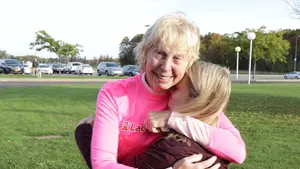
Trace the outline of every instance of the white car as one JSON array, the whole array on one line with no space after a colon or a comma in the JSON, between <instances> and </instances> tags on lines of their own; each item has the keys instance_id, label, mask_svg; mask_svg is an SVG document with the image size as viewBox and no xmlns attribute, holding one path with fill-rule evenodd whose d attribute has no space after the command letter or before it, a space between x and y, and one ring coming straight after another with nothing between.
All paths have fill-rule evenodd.
<instances>
[{"instance_id":1,"label":"white car","mask_svg":"<svg viewBox=\"0 0 300 169\"><path fill-rule=\"evenodd\" d=\"M25 64L23 65L24 69L24 74L31 74L32 72L31 67L28 66L30 65Z\"/></svg>"},{"instance_id":2,"label":"white car","mask_svg":"<svg viewBox=\"0 0 300 169\"><path fill-rule=\"evenodd\" d=\"M53 74L53 70L52 69L49 65L45 64L39 64L38 69L37 67L38 72L41 72L43 74L47 74L52 75Z\"/></svg>"},{"instance_id":3,"label":"white car","mask_svg":"<svg viewBox=\"0 0 300 169\"><path fill-rule=\"evenodd\" d=\"M285 79L300 79L300 72L290 72L286 74L284 76Z\"/></svg>"},{"instance_id":4,"label":"white car","mask_svg":"<svg viewBox=\"0 0 300 169\"><path fill-rule=\"evenodd\" d=\"M64 71L66 73L70 73L68 74L75 72L75 70L76 70L78 66L82 66L82 63L80 62L68 62Z\"/></svg>"},{"instance_id":5,"label":"white car","mask_svg":"<svg viewBox=\"0 0 300 169\"><path fill-rule=\"evenodd\" d=\"M92 67L88 64L83 64L79 66L78 65L75 71L75 74L80 74L78 75L84 74L89 75L87 74L93 75L94 71Z\"/></svg>"},{"instance_id":6,"label":"white car","mask_svg":"<svg viewBox=\"0 0 300 169\"><path fill-rule=\"evenodd\" d=\"M97 75L100 76L104 74L107 76L115 76L113 75L123 76L124 73L122 68L115 62L100 62L97 67Z\"/></svg>"}]
</instances>

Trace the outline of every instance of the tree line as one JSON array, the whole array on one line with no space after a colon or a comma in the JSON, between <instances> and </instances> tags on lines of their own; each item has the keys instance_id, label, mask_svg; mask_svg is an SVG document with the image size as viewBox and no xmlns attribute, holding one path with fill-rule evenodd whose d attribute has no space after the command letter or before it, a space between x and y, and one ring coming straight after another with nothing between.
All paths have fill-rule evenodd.
<instances>
[{"instance_id":1,"label":"tree line","mask_svg":"<svg viewBox=\"0 0 300 169\"><path fill-rule=\"evenodd\" d=\"M229 67L232 71L236 69L236 59L237 55L235 49L237 46L241 47L241 51L239 53L239 59L240 57L239 66L240 70L248 70L249 60L249 54L250 42L247 37L247 32L254 32L257 37L253 40L252 63L253 71L285 72L293 70L295 52L296 40L300 33L300 29L292 30L291 29L272 31L267 31L266 26L262 26L257 29L245 29L244 31L236 32L229 34L209 33L205 35L200 35L200 39L201 43L200 48L200 54L199 58L203 60ZM127 36L123 38L119 46L119 60L122 65L131 64L136 64L136 60L133 54L133 50L143 37L143 34L138 34L131 39ZM300 49L298 44L297 51L297 55L299 55ZM300 68L300 63L298 58L297 64Z\"/></svg>"},{"instance_id":2,"label":"tree line","mask_svg":"<svg viewBox=\"0 0 300 169\"><path fill-rule=\"evenodd\" d=\"M300 33L300 29L292 30L291 29L272 31L267 31L265 26L263 26L257 29L245 29L244 31L236 32L229 34L209 33L204 35L200 35L200 39L201 43L200 48L200 59L228 67L232 70L236 70L236 53L234 49L238 46L241 47L240 55L239 68L241 70L248 70L249 56L249 41L247 37L247 32L255 32L256 36L253 42L252 65L254 71L283 72L292 71L294 66L294 59L296 54L299 55L300 43L295 51L296 42L299 38ZM107 55L101 55L97 57L89 58L80 56L80 53L83 52L83 46L76 44L72 44L66 43L61 40L56 40L45 31L42 30L37 32L35 41L29 44L29 48L37 51L46 50L55 54L56 54L57 58L44 58L32 55L20 56L15 56L11 55L4 50L0 50L0 58L14 58L23 61L32 61L37 58L40 62L49 63L58 62L65 63L69 61L79 61L94 66L103 61L112 61L120 63L121 65L136 64L136 59L133 53L133 50L142 39L144 34L137 34L131 39L127 36L122 39L119 45L119 54L118 58ZM298 67L300 67L300 63L298 58L297 63Z\"/></svg>"}]
</instances>

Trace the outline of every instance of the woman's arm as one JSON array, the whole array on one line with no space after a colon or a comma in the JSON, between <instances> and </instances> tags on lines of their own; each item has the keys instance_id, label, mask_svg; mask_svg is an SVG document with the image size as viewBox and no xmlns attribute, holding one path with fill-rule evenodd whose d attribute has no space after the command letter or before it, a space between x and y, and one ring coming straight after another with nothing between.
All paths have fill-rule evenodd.
<instances>
[{"instance_id":1,"label":"woman's arm","mask_svg":"<svg viewBox=\"0 0 300 169\"><path fill-rule=\"evenodd\" d=\"M170 117L168 121L167 126L199 143L206 148L216 155L226 160L240 164L243 163L246 157L246 149L244 141L241 136L238 130L234 126L224 113L220 113L219 118L219 127L214 127L194 118L181 115L181 114L173 112Z\"/></svg>"},{"instance_id":2,"label":"woman's arm","mask_svg":"<svg viewBox=\"0 0 300 169\"><path fill-rule=\"evenodd\" d=\"M117 105L116 105L112 95L105 84L100 91L98 95L97 103L96 108L96 114L94 126L93 131L91 147L91 160L93 169L134 169L131 167L127 166L117 163L118 139L119 133L119 122L117 109Z\"/></svg>"}]
</instances>

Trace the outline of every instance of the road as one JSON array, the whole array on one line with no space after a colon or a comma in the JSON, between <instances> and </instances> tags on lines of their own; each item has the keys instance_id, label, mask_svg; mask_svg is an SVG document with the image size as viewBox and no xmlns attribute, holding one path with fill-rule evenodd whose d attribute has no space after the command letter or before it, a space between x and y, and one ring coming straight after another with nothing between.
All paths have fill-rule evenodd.
<instances>
[{"instance_id":1,"label":"road","mask_svg":"<svg viewBox=\"0 0 300 169\"><path fill-rule=\"evenodd\" d=\"M71 84L103 84L109 81L116 80L118 79L100 79L95 78L91 79L82 79L71 78L67 79L55 78L46 78L45 76L42 78L0 78L0 88L15 87L35 86L46 85L50 85ZM285 80L282 75L256 75L255 80L251 80L251 83L299 83L300 85L300 79L295 79ZM238 80L237 80L235 75L232 75L231 78L233 83L247 83L248 81L248 75L240 75Z\"/></svg>"}]
</instances>

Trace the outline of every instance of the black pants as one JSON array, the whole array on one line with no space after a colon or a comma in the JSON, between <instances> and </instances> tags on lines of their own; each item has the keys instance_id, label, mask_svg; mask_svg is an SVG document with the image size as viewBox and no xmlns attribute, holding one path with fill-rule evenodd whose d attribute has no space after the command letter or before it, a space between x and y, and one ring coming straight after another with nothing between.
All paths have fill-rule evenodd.
<instances>
[{"instance_id":1,"label":"black pants","mask_svg":"<svg viewBox=\"0 0 300 169\"><path fill-rule=\"evenodd\" d=\"M78 125L75 131L75 139L79 149L89 168L92 169L91 164L91 151L90 153L91 146L92 130L92 126L89 124L84 124L86 123Z\"/></svg>"}]
</instances>

